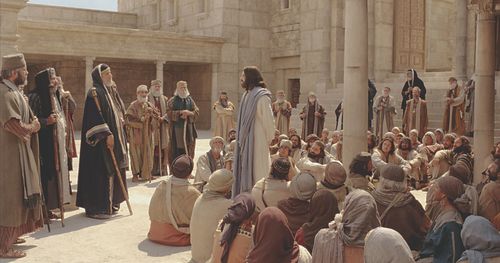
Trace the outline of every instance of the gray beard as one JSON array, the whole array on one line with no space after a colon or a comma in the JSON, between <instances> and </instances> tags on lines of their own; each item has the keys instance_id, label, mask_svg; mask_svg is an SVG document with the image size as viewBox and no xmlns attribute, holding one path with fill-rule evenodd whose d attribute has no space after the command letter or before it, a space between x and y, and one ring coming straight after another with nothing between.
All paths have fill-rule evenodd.
<instances>
[{"instance_id":1,"label":"gray beard","mask_svg":"<svg viewBox=\"0 0 500 263\"><path fill-rule=\"evenodd\" d=\"M147 97L137 96L137 101L141 103L145 103L147 101Z\"/></svg>"},{"instance_id":2,"label":"gray beard","mask_svg":"<svg viewBox=\"0 0 500 263\"><path fill-rule=\"evenodd\" d=\"M162 93L161 91L151 90L151 93L153 97L159 97L163 94Z\"/></svg>"}]
</instances>

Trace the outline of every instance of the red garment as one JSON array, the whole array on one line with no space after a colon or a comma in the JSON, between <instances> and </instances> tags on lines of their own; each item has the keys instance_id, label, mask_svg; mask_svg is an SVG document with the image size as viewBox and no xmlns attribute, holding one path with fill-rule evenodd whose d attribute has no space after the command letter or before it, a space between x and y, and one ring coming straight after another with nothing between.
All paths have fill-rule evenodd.
<instances>
[{"instance_id":1,"label":"red garment","mask_svg":"<svg viewBox=\"0 0 500 263\"><path fill-rule=\"evenodd\" d=\"M148 234L148 238L152 241L163 245L174 246L190 246L190 235L181 232L176 229L169 223L162 223L154 221L151 221L150 230Z\"/></svg>"},{"instance_id":2,"label":"red garment","mask_svg":"<svg viewBox=\"0 0 500 263\"><path fill-rule=\"evenodd\" d=\"M304 231L302 227L301 227L296 233L294 238L296 242L300 245L304 246L305 242L304 235Z\"/></svg>"}]
</instances>

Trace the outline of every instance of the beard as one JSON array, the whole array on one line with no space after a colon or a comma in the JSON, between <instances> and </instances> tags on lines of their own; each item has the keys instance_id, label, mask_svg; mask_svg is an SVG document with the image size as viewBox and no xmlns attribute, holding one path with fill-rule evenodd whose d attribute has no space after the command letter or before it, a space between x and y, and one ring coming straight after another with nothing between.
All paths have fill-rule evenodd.
<instances>
[{"instance_id":1,"label":"beard","mask_svg":"<svg viewBox=\"0 0 500 263\"><path fill-rule=\"evenodd\" d=\"M221 104L223 108L227 108L228 106L228 100L226 99L219 99L220 103Z\"/></svg>"},{"instance_id":2,"label":"beard","mask_svg":"<svg viewBox=\"0 0 500 263\"><path fill-rule=\"evenodd\" d=\"M185 99L190 95L189 91L186 90L188 89L184 90L178 90L180 89L176 90L175 94L173 95L177 96L181 97L179 98Z\"/></svg>"},{"instance_id":3,"label":"beard","mask_svg":"<svg viewBox=\"0 0 500 263\"><path fill-rule=\"evenodd\" d=\"M155 97L159 97L163 94L162 91L163 90L159 90L153 89L151 91L152 96Z\"/></svg>"},{"instance_id":4,"label":"beard","mask_svg":"<svg viewBox=\"0 0 500 263\"><path fill-rule=\"evenodd\" d=\"M277 102L279 103L283 103L285 100L285 98L283 97L277 97Z\"/></svg>"},{"instance_id":5,"label":"beard","mask_svg":"<svg viewBox=\"0 0 500 263\"><path fill-rule=\"evenodd\" d=\"M145 103L147 101L147 97L146 96L142 97L144 96L137 96L137 101L141 103Z\"/></svg>"},{"instance_id":6,"label":"beard","mask_svg":"<svg viewBox=\"0 0 500 263\"><path fill-rule=\"evenodd\" d=\"M26 76L22 76L19 72L18 75L18 77L14 80L14 84L17 86L26 86L27 84L27 80Z\"/></svg>"},{"instance_id":7,"label":"beard","mask_svg":"<svg viewBox=\"0 0 500 263\"><path fill-rule=\"evenodd\" d=\"M467 149L466 147L462 145L463 146L461 146L454 148L453 147L453 152L456 154L467 153Z\"/></svg>"},{"instance_id":8,"label":"beard","mask_svg":"<svg viewBox=\"0 0 500 263\"><path fill-rule=\"evenodd\" d=\"M107 81L103 80L103 84L108 87L111 87L113 84L113 80L111 79L109 80L105 80Z\"/></svg>"},{"instance_id":9,"label":"beard","mask_svg":"<svg viewBox=\"0 0 500 263\"><path fill-rule=\"evenodd\" d=\"M318 160L325 157L325 154L322 152L318 153L320 154L314 154L316 153L309 152L308 155L308 157L316 161L320 161Z\"/></svg>"}]
</instances>

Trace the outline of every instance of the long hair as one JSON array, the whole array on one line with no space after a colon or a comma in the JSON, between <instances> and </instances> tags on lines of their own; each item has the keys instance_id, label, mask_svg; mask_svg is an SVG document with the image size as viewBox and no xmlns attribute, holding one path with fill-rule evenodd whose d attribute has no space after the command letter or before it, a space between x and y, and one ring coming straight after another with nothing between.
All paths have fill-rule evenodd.
<instances>
[{"instance_id":1,"label":"long hair","mask_svg":"<svg viewBox=\"0 0 500 263\"><path fill-rule=\"evenodd\" d=\"M395 147L394 139L390 137L387 137L383 138L380 142L379 147L378 147L381 152L382 150L382 146L385 141L390 141L391 143L391 148L389 152L389 153L391 156L394 152L396 148Z\"/></svg>"},{"instance_id":2,"label":"long hair","mask_svg":"<svg viewBox=\"0 0 500 263\"><path fill-rule=\"evenodd\" d=\"M264 88L268 88L264 80L260 71L257 67L253 66L248 66L243 69L243 70L245 77L245 82L243 83L244 87L246 90L250 90L257 86Z\"/></svg>"},{"instance_id":3,"label":"long hair","mask_svg":"<svg viewBox=\"0 0 500 263\"><path fill-rule=\"evenodd\" d=\"M350 165L349 168L350 173L354 173L366 176L371 174L371 173L368 169L368 164L371 160L371 155L368 153L360 153L355 156Z\"/></svg>"}]
</instances>

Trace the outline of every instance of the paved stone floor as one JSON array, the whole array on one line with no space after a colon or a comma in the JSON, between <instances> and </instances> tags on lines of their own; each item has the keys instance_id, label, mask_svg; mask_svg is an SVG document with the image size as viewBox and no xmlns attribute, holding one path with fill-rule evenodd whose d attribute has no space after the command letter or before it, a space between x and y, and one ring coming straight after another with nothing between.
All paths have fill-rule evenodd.
<instances>
[{"instance_id":1,"label":"paved stone floor","mask_svg":"<svg viewBox=\"0 0 500 263\"><path fill-rule=\"evenodd\" d=\"M26 243L17 247L27 252L27 257L14 261L18 262L132 262L190 262L190 247L170 247L158 245L149 241L147 237L149 226L148 207L151 196L162 178L155 180L150 183L132 183L130 172L127 172L127 181L131 204L134 213L131 217L124 202L118 215L110 220L98 220L85 217L83 208L66 212L65 227L62 228L60 222L52 222L50 234L45 228L28 236ZM200 131L200 138L197 142L196 157L209 150L208 142L211 135L210 131ZM425 202L425 192L415 192L416 197L420 202ZM74 190L76 189L77 175L75 171L70 174ZM14 260L0 259L0 262L13 262ZM78 160L74 160L74 167L78 167Z\"/></svg>"}]
</instances>

